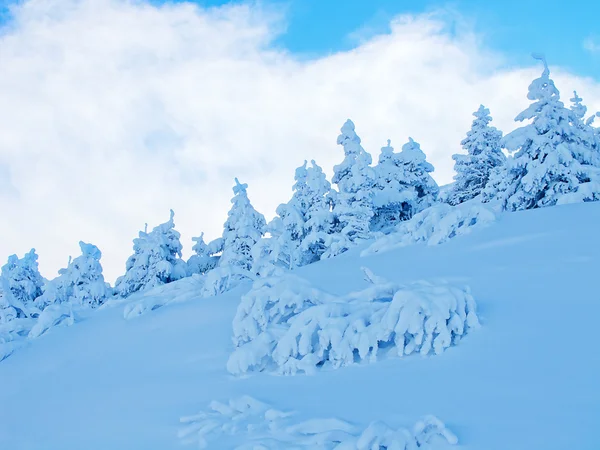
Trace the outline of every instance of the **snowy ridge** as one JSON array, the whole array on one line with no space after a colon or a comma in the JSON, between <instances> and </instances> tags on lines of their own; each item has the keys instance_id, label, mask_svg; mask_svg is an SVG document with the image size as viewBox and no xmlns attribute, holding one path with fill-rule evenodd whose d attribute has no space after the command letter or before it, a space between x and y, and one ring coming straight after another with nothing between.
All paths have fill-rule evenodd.
<instances>
[{"instance_id":1,"label":"snowy ridge","mask_svg":"<svg viewBox=\"0 0 600 450\"><path fill-rule=\"evenodd\" d=\"M457 287L441 282L433 283L422 281L403 286L385 282L368 272L368 276L375 284L364 290L338 298L318 291L305 282L287 278L276 278L256 284L250 292L243 297L233 322L235 349L226 366L231 373L238 374L254 371L272 370L282 374L309 373L326 364L336 368L367 360L372 362L377 360L378 354L395 353L398 357L418 352L422 355L439 354L451 345L455 345L469 330L479 326L475 301L467 287Z\"/></svg>"},{"instance_id":2,"label":"snowy ridge","mask_svg":"<svg viewBox=\"0 0 600 450\"><path fill-rule=\"evenodd\" d=\"M355 426L339 419L315 419L298 422L293 421L294 413L275 410L268 405L248 396L244 396L225 403L213 401L209 406L209 410L194 416L183 417L179 420L186 425L178 434L184 444L195 444L201 448L214 449L231 448L237 450L279 450L302 449L337 450L411 450L431 448L430 444L440 443L457 444L457 437L446 428L440 420L433 416L427 416L415 424L411 431L404 428L394 429L382 422L374 422L362 431Z\"/></svg>"},{"instance_id":3,"label":"snowy ridge","mask_svg":"<svg viewBox=\"0 0 600 450\"><path fill-rule=\"evenodd\" d=\"M393 233L384 236L378 239L361 253L362 256L383 252L408 245L422 242L428 245L435 245L443 243L456 236L467 234L476 226L485 225L495 221L497 214L491 206L481 204L475 200L455 206L441 203L431 207L417 214L413 218L398 225Z\"/></svg>"}]
</instances>

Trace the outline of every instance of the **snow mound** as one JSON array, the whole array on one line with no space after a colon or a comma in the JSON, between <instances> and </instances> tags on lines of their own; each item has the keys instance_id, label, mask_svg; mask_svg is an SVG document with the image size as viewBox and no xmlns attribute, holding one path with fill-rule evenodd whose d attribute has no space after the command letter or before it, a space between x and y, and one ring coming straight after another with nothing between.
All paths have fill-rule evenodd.
<instances>
[{"instance_id":1,"label":"snow mound","mask_svg":"<svg viewBox=\"0 0 600 450\"><path fill-rule=\"evenodd\" d=\"M281 374L312 373L324 365L336 368L364 361L376 361L379 354L409 355L417 352L422 355L439 354L451 345L455 345L469 330L479 326L475 302L468 287L456 287L444 282L433 283L422 281L405 286L387 282L365 269L368 280L373 283L369 288L341 297L336 297L319 291L303 280L291 276L261 280L242 299L233 322L233 342L236 347L226 366L231 374L241 374L252 371L274 371Z\"/></svg>"},{"instance_id":2,"label":"snow mound","mask_svg":"<svg viewBox=\"0 0 600 450\"><path fill-rule=\"evenodd\" d=\"M0 323L0 362L8 357L19 347L25 344L27 340L38 338L49 330L50 328L58 326L70 326L80 319L78 313L83 308L67 303L49 305L36 317L20 318L16 318L5 323Z\"/></svg>"},{"instance_id":3,"label":"snow mound","mask_svg":"<svg viewBox=\"0 0 600 450\"><path fill-rule=\"evenodd\" d=\"M199 291L203 288L204 284L203 276L195 274L194 275L138 293L131 296L126 300L112 300L108 302L105 307L112 306L116 304L125 303L124 311L123 315L125 319L131 319L155 310L165 305L183 302L199 297Z\"/></svg>"},{"instance_id":4,"label":"snow mound","mask_svg":"<svg viewBox=\"0 0 600 450\"><path fill-rule=\"evenodd\" d=\"M179 431L179 437L184 444L194 444L200 448L231 448L237 450L278 450L301 449L342 450L411 450L431 448L430 444L442 443L457 444L457 438L440 420L433 416L428 416L417 422L410 431L404 428L394 429L382 422L374 422L362 431L354 425L339 419L313 419L299 422L294 420L294 413L275 410L268 405L246 396L224 403L213 401L209 406L209 410L194 416L184 417L179 420L186 426Z\"/></svg>"},{"instance_id":5,"label":"snow mound","mask_svg":"<svg viewBox=\"0 0 600 450\"><path fill-rule=\"evenodd\" d=\"M443 243L456 236L469 233L473 227L488 224L496 220L496 213L492 207L481 204L476 199L456 206L452 206L442 203L428 208L414 216L409 220L398 225L393 233L382 237L361 252L361 256L384 252L408 245L422 242L428 245L435 245Z\"/></svg>"}]
</instances>

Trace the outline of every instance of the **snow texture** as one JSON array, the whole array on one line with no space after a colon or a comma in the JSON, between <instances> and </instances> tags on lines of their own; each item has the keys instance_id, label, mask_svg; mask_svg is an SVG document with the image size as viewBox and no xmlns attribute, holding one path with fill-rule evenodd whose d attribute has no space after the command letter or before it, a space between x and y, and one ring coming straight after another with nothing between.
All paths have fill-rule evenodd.
<instances>
[{"instance_id":1,"label":"snow texture","mask_svg":"<svg viewBox=\"0 0 600 450\"><path fill-rule=\"evenodd\" d=\"M184 444L194 444L201 449L270 450L310 449L321 450L412 450L433 448L429 445L444 443L452 445L457 443L458 439L440 420L433 416L427 416L417 422L411 430L404 428L393 428L380 421L374 422L362 429L343 420L335 418L312 419L301 421L297 420L295 412L282 412L249 396L244 396L225 403L215 401L211 402L207 410L193 416L181 417L180 422L186 425L179 431L179 437Z\"/></svg>"},{"instance_id":2,"label":"snow texture","mask_svg":"<svg viewBox=\"0 0 600 450\"><path fill-rule=\"evenodd\" d=\"M387 282L366 271L367 279L373 284L365 290L338 297L321 292L296 277L279 277L257 282L249 293L243 297L233 322L233 342L236 347L227 364L228 370L235 375L253 371L275 371L282 374L312 373L324 364L336 368L364 361L376 361L379 353L403 356L418 352L422 355L439 354L456 343L472 329L479 326L475 302L468 287L456 287L444 282L433 283L422 281L403 286Z\"/></svg>"},{"instance_id":3,"label":"snow texture","mask_svg":"<svg viewBox=\"0 0 600 450\"><path fill-rule=\"evenodd\" d=\"M180 242L180 233L174 229L174 213L171 209L169 221L156 227L148 234L147 231L139 232L139 237L134 240L134 254L127 259L125 275L117 279L115 286L115 292L122 297L126 297L138 291L155 287L183 278L187 273L187 265L181 258L182 246Z\"/></svg>"},{"instance_id":4,"label":"snow texture","mask_svg":"<svg viewBox=\"0 0 600 450\"><path fill-rule=\"evenodd\" d=\"M488 124L492 121L489 110L482 105L478 109L473 115L475 119L469 132L461 144L467 154L456 154L452 156L455 162L454 168L456 172L455 182L446 196L447 202L453 205L459 204L474 198L480 194L487 184L491 173L494 168L502 166L507 159L501 149L500 143L503 133Z\"/></svg>"},{"instance_id":5,"label":"snow texture","mask_svg":"<svg viewBox=\"0 0 600 450\"><path fill-rule=\"evenodd\" d=\"M396 227L393 233L383 236L360 253L362 257L370 254L389 251L401 247L418 243L424 243L428 245L438 245L458 236L471 232L473 228L483 226L496 221L497 214L491 205L482 205L476 199L456 206L441 203L427 209L416 215L410 220L402 223Z\"/></svg>"}]
</instances>

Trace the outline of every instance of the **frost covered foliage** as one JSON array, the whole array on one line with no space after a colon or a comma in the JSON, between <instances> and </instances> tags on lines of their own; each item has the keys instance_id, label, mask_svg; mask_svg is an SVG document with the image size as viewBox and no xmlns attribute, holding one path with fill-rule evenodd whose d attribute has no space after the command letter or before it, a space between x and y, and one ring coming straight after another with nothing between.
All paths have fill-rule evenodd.
<instances>
[{"instance_id":1,"label":"frost covered foliage","mask_svg":"<svg viewBox=\"0 0 600 450\"><path fill-rule=\"evenodd\" d=\"M320 418L301 421L295 419L296 413L280 411L249 396L243 396L225 403L215 401L211 402L207 410L193 416L182 417L180 421L185 425L178 434L183 444L192 444L202 449L216 449L229 448L237 450L278 450L301 449L336 450L415 450L437 444L457 444L457 438L440 420L433 416L427 416L417 422L411 430L404 428L393 428L381 421L377 421L362 429L343 420L335 418Z\"/></svg>"},{"instance_id":2,"label":"frost covered foliage","mask_svg":"<svg viewBox=\"0 0 600 450\"><path fill-rule=\"evenodd\" d=\"M503 138L502 145L512 152L516 152L501 169L494 172L484 192L484 201L498 200L505 210L514 211L549 206L556 204L596 200L600 198L599 170L593 150L587 143L589 139L588 133L579 126L580 109L573 111L566 108L560 100L559 92L550 78L550 72L544 59L544 70L541 76L533 81L529 86L528 99L534 102L530 106L516 117L516 121L532 120L531 123L515 130Z\"/></svg>"},{"instance_id":3,"label":"frost covered foliage","mask_svg":"<svg viewBox=\"0 0 600 450\"><path fill-rule=\"evenodd\" d=\"M481 105L473 115L475 119L469 132L461 144L467 154L456 154L452 156L455 163L455 182L447 196L448 203L455 205L472 199L479 195L486 185L493 169L501 166L505 163L506 158L501 149L500 143L503 133L489 124L492 120L488 109Z\"/></svg>"},{"instance_id":4,"label":"frost covered foliage","mask_svg":"<svg viewBox=\"0 0 600 450\"><path fill-rule=\"evenodd\" d=\"M232 206L228 214L228 218L224 225L222 254L219 261L218 267L229 267L242 270L250 273L252 268L252 249L265 232L266 222L264 216L255 210L251 204L247 194L247 184L241 184L236 177L235 180L236 185L233 187L234 196L231 201Z\"/></svg>"},{"instance_id":5,"label":"frost covered foliage","mask_svg":"<svg viewBox=\"0 0 600 450\"><path fill-rule=\"evenodd\" d=\"M372 161L371 155L362 148L360 137L356 134L354 123L348 119L343 126L337 140L338 145L342 145L345 157L341 164L334 166L334 175L332 181L338 186L338 192L335 197L333 211L336 222L335 229L336 239L323 256L328 257L342 253L356 243L369 238L370 224L373 213L373 197L374 175L373 169L370 165Z\"/></svg>"},{"instance_id":6,"label":"frost covered foliage","mask_svg":"<svg viewBox=\"0 0 600 450\"><path fill-rule=\"evenodd\" d=\"M182 246L180 242L180 233L174 229L174 213L171 209L169 221L156 227L149 233L145 231L139 233L139 237L134 240L134 254L126 261L126 274L118 278L115 284L115 292L122 297L127 297L133 293L144 289L151 288L177 280L186 276L187 270L187 265L181 258Z\"/></svg>"},{"instance_id":7,"label":"frost covered foliage","mask_svg":"<svg viewBox=\"0 0 600 450\"><path fill-rule=\"evenodd\" d=\"M42 294L42 288L44 284L44 280L40 274L38 268L38 256L35 252L35 249L32 249L20 259L15 255L9 256L8 261L2 268L0 274L0 313L0 323L5 323L16 318L21 318L35 316L40 313L33 305L34 300Z\"/></svg>"},{"instance_id":8,"label":"frost covered foliage","mask_svg":"<svg viewBox=\"0 0 600 450\"><path fill-rule=\"evenodd\" d=\"M220 240L210 242L209 244L206 244L204 240L204 232L198 237L192 237L192 241L196 243L192 247L194 254L187 260L187 275L190 276L194 274L198 274L202 275L215 268L220 258L215 254L220 252L222 244Z\"/></svg>"},{"instance_id":9,"label":"frost covered foliage","mask_svg":"<svg viewBox=\"0 0 600 450\"><path fill-rule=\"evenodd\" d=\"M80 241L79 245L82 252L80 256L70 261L67 267L60 270L58 277L45 284L43 293L35 302L39 307L44 308L51 304L69 303L94 308L102 304L112 293L111 288L105 283L100 262L101 252L96 246Z\"/></svg>"},{"instance_id":10,"label":"frost covered foliage","mask_svg":"<svg viewBox=\"0 0 600 450\"><path fill-rule=\"evenodd\" d=\"M421 212L408 221L402 223L390 234L378 239L361 253L361 256L392 250L396 248L418 243L424 243L428 245L435 245L443 243L452 238L471 232L473 228L488 224L496 220L496 212L490 207L479 203L474 200L456 206L440 203Z\"/></svg>"},{"instance_id":11,"label":"frost covered foliage","mask_svg":"<svg viewBox=\"0 0 600 450\"><path fill-rule=\"evenodd\" d=\"M233 322L235 350L227 364L228 370L234 374L256 371L272 370L282 374L309 373L324 365L336 368L364 361L376 361L378 355L394 354L401 356L418 353L422 355L439 354L456 343L473 328L478 327L475 302L468 289L441 283L420 282L403 286L381 280L367 272L373 285L365 290L342 297L329 296L294 278L279 277L259 282L243 297Z\"/></svg>"},{"instance_id":12,"label":"frost covered foliage","mask_svg":"<svg viewBox=\"0 0 600 450\"><path fill-rule=\"evenodd\" d=\"M409 142L403 146L401 153L394 153L389 140L387 146L382 148L378 164L374 169L375 173L375 185L373 202L375 211L371 224L372 230L376 231L387 230L401 221L409 219L415 214L432 205L437 199L439 188L429 173L434 171L433 166L428 162L418 143L409 137Z\"/></svg>"},{"instance_id":13,"label":"frost covered foliage","mask_svg":"<svg viewBox=\"0 0 600 450\"><path fill-rule=\"evenodd\" d=\"M288 203L282 204L277 208L277 216L267 225L267 231L270 236L261 239L253 249L254 272L262 276L268 276L274 274L279 269L291 269L311 263L319 259L327 248L333 223L331 208L331 186L321 168L312 159L311 167L307 167L307 162L296 169L292 198Z\"/></svg>"}]
</instances>

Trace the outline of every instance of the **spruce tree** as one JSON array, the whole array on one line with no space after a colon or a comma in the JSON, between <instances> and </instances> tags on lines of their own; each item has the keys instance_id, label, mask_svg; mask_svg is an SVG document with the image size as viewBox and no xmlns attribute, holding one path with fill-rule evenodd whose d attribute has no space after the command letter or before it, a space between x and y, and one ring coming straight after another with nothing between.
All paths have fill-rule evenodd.
<instances>
[{"instance_id":1,"label":"spruce tree","mask_svg":"<svg viewBox=\"0 0 600 450\"><path fill-rule=\"evenodd\" d=\"M38 256L35 252L35 249L32 249L20 259L15 255L9 256L7 263L1 268L0 277L0 289L3 293L0 307L3 311L0 315L3 321L7 321L14 318L22 318L34 316L39 312L34 305L34 301L42 294L42 289L44 284L44 280L39 272L38 265Z\"/></svg>"},{"instance_id":2,"label":"spruce tree","mask_svg":"<svg viewBox=\"0 0 600 450\"><path fill-rule=\"evenodd\" d=\"M544 58L537 56L544 63L544 69L540 77L532 81L529 87L528 97L533 103L516 117L516 121L532 120L530 123L515 130L504 137L501 144L511 152L516 152L501 169L495 171L484 191L483 201L497 200L504 209L511 211L543 207L561 203L597 200L599 196L598 170L582 145L586 138L585 133L573 123L579 113L566 108L560 100L560 94L551 78L549 69Z\"/></svg>"},{"instance_id":3,"label":"spruce tree","mask_svg":"<svg viewBox=\"0 0 600 450\"><path fill-rule=\"evenodd\" d=\"M115 292L124 298L136 292L168 283L186 277L187 267L181 256L182 246L180 242L180 233L174 229L174 213L171 209L169 221L156 227L149 233L145 231L139 233L139 237L134 240L134 254L129 257L126 264L126 273L115 282Z\"/></svg>"},{"instance_id":4,"label":"spruce tree","mask_svg":"<svg viewBox=\"0 0 600 450\"><path fill-rule=\"evenodd\" d=\"M506 158L501 149L500 142L502 138L502 132L489 125L492 120L488 109L481 105L473 115L475 119L469 132L461 144L467 154L456 154L452 156L455 162L454 168L456 172L455 181L447 196L448 202L452 205L456 205L472 199L479 195L488 183L491 172L505 163Z\"/></svg>"}]
</instances>

